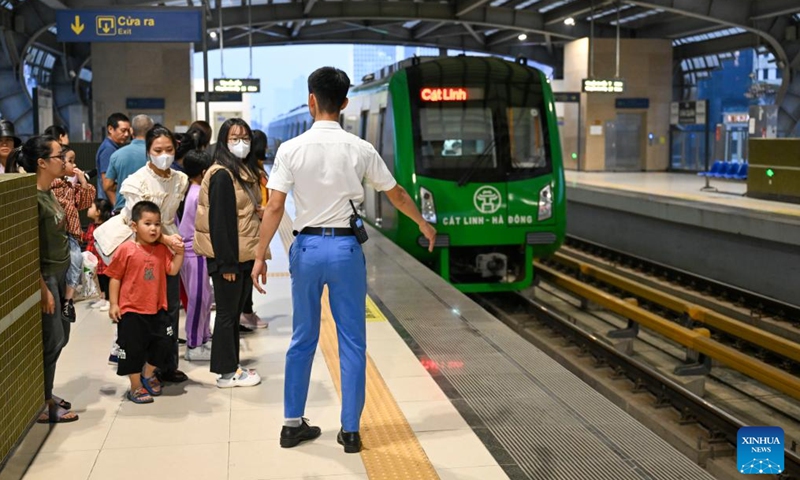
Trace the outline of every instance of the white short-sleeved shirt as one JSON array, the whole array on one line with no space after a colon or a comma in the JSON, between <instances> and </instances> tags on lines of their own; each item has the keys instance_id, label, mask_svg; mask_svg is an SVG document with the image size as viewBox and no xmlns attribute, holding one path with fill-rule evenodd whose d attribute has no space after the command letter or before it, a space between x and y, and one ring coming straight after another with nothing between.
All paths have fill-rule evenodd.
<instances>
[{"instance_id":1,"label":"white short-sleeved shirt","mask_svg":"<svg viewBox=\"0 0 800 480\"><path fill-rule=\"evenodd\" d=\"M397 183L380 156L371 144L343 130L336 121L316 121L308 131L297 137L282 143L277 152L267 188L287 193L293 189L296 211L294 229L299 231L306 227L349 227L349 221L352 211L349 201L357 205L364 200L363 179L375 190L385 191L394 187Z\"/></svg>"}]
</instances>

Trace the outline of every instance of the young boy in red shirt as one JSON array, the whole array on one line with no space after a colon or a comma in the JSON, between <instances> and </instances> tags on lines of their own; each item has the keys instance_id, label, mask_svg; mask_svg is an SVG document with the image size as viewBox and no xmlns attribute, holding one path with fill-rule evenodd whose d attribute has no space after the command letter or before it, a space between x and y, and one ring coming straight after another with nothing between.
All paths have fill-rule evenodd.
<instances>
[{"instance_id":1,"label":"young boy in red shirt","mask_svg":"<svg viewBox=\"0 0 800 480\"><path fill-rule=\"evenodd\" d=\"M119 246L105 272L110 279L109 290L110 304L109 315L114 322L118 323L118 376L129 376L131 387L126 397L134 403L153 403L153 397L161 395L161 385L155 376L156 368L168 368L171 349L172 325L167 313L167 275L178 275L183 261L183 244L174 246L175 255L161 242L161 216L159 207L150 201L140 201L132 208L132 226L136 238Z\"/></svg>"}]
</instances>

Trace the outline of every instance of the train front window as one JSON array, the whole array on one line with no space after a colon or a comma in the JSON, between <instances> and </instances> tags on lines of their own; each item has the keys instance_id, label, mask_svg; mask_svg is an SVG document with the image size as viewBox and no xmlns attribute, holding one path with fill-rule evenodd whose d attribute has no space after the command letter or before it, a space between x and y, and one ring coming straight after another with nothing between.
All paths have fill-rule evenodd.
<instances>
[{"instance_id":1,"label":"train front window","mask_svg":"<svg viewBox=\"0 0 800 480\"><path fill-rule=\"evenodd\" d=\"M451 106L437 106L419 109L420 139L420 160L422 169L430 171L453 171L473 168L477 165L481 168L493 169L497 167L497 154L493 139L494 125L491 109L479 107Z\"/></svg>"},{"instance_id":2,"label":"train front window","mask_svg":"<svg viewBox=\"0 0 800 480\"><path fill-rule=\"evenodd\" d=\"M537 108L523 107L512 107L507 109L507 119L509 131L509 145L512 169L539 169L547 166L547 160L544 135L542 128L542 114Z\"/></svg>"}]
</instances>

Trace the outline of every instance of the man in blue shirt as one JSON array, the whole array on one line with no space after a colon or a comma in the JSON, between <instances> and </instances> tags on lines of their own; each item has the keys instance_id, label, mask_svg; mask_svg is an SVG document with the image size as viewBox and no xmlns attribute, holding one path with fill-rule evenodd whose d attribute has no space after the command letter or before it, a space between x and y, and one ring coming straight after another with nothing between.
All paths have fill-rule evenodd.
<instances>
[{"instance_id":1,"label":"man in blue shirt","mask_svg":"<svg viewBox=\"0 0 800 480\"><path fill-rule=\"evenodd\" d=\"M96 165L98 173L97 180L97 192L98 198L109 199L113 204L115 199L109 197L104 189L104 182L110 162L110 158L113 153L122 146L128 143L130 139L130 121L127 116L121 113L114 113L107 118L107 136L101 144L98 150L96 158Z\"/></svg>"},{"instance_id":2,"label":"man in blue shirt","mask_svg":"<svg viewBox=\"0 0 800 480\"><path fill-rule=\"evenodd\" d=\"M125 199L123 195L118 195L118 190L127 177L147 164L146 144L145 140L147 132L153 128L154 122L148 115L137 115L132 121L133 139L131 143L120 148L111 155L109 164L104 180L103 187L110 200L114 202L114 211L121 211L125 204Z\"/></svg>"}]
</instances>

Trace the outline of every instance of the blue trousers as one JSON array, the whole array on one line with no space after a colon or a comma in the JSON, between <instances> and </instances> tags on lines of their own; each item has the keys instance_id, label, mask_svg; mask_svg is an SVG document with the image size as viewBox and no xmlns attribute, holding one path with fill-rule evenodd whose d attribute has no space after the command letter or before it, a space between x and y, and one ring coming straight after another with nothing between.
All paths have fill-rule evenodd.
<instances>
[{"instance_id":1,"label":"blue trousers","mask_svg":"<svg viewBox=\"0 0 800 480\"><path fill-rule=\"evenodd\" d=\"M320 333L321 297L324 285L328 286L330 304L337 330L341 375L342 405L341 422L344 430L350 432L358 431L365 399L366 337L365 301L366 295L366 269L365 260L361 246L352 235L338 237L301 234L297 236L289 251L293 306L293 331L291 343L286 358L284 405L285 418L296 418L304 416L312 365Z\"/></svg>"}]
</instances>

